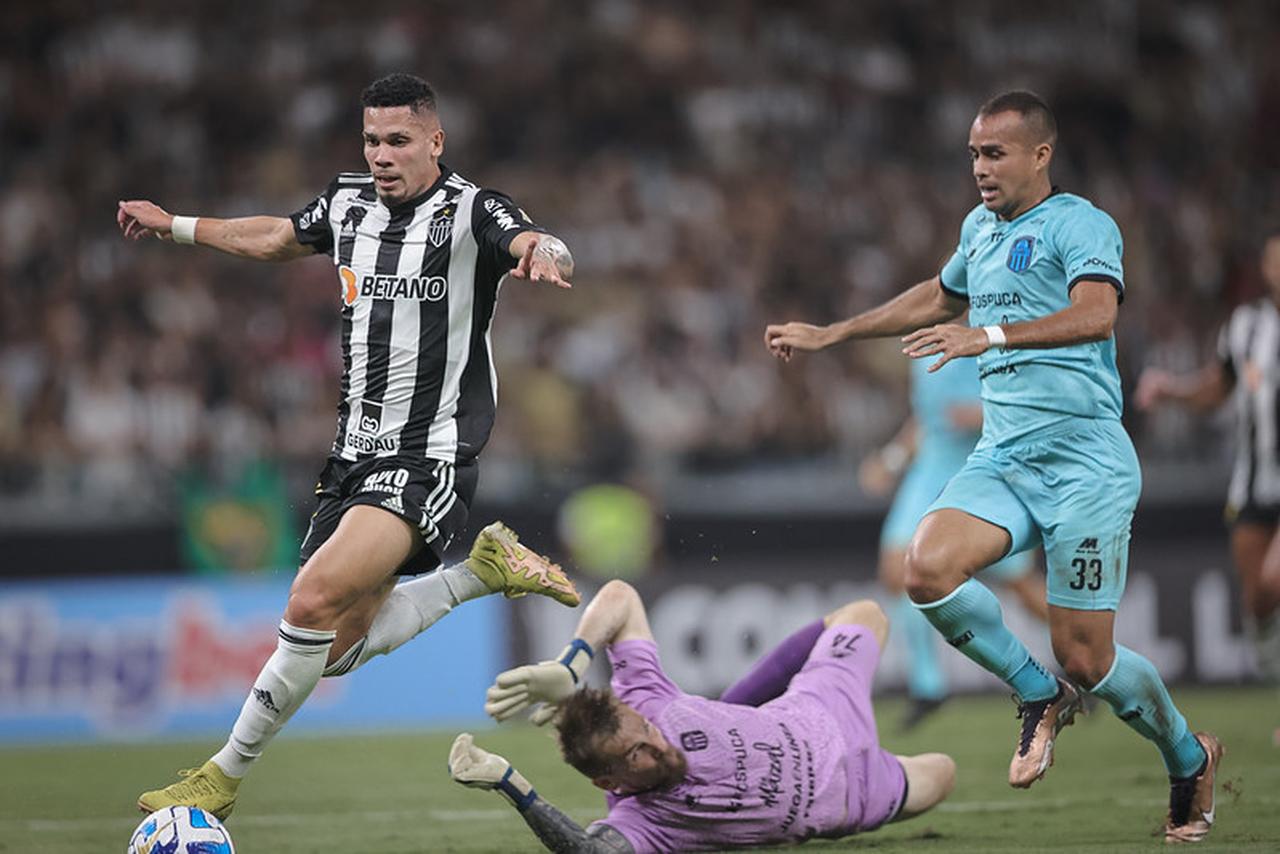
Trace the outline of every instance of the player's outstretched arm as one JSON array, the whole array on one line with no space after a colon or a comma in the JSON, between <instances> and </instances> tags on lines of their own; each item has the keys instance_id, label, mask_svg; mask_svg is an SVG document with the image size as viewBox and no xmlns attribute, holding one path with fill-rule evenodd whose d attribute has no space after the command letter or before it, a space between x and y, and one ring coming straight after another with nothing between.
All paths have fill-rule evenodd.
<instances>
[{"instance_id":1,"label":"player's outstretched arm","mask_svg":"<svg viewBox=\"0 0 1280 854\"><path fill-rule=\"evenodd\" d=\"M579 688L597 650L620 641L636 639L653 640L642 601L632 586L620 580L613 580L606 584L590 602L581 617L573 638L557 659L519 667L500 673L486 695L485 712L499 721L505 721L532 705L542 704L530 718L535 724L542 725L553 719L560 703Z\"/></svg>"},{"instance_id":2,"label":"player's outstretched arm","mask_svg":"<svg viewBox=\"0 0 1280 854\"><path fill-rule=\"evenodd\" d=\"M1085 279L1076 283L1071 292L1071 305L1055 313L1028 321L988 327L975 327L946 324L920 329L904 337L904 353L913 358L940 356L929 368L932 373L954 358L977 356L994 346L1010 349L1045 349L1106 340L1112 335L1117 314L1119 298L1114 285L1106 281Z\"/></svg>"},{"instance_id":3,"label":"player's outstretched arm","mask_svg":"<svg viewBox=\"0 0 1280 854\"><path fill-rule=\"evenodd\" d=\"M543 281L565 288L573 287L569 281L574 271L574 261L571 253L563 241L553 235L532 231L523 231L512 240L509 249L510 254L519 260L511 275L517 278L525 278L535 282Z\"/></svg>"},{"instance_id":4,"label":"player's outstretched arm","mask_svg":"<svg viewBox=\"0 0 1280 854\"><path fill-rule=\"evenodd\" d=\"M188 244L201 244L235 256L266 261L285 261L311 254L313 250L298 242L292 222L286 217L257 216L227 219L175 216L152 202L143 199L118 202L117 221L124 237L135 240L152 237Z\"/></svg>"},{"instance_id":5,"label":"player's outstretched arm","mask_svg":"<svg viewBox=\"0 0 1280 854\"><path fill-rule=\"evenodd\" d=\"M522 815L529 826L549 850L566 854L632 854L633 848L622 834L607 825L598 823L584 829L552 804L540 797L529 783L505 758L484 750L475 744L471 733L462 733L455 740L449 755L449 773L456 782L474 788L499 791Z\"/></svg>"},{"instance_id":6,"label":"player's outstretched arm","mask_svg":"<svg viewBox=\"0 0 1280 854\"><path fill-rule=\"evenodd\" d=\"M1213 409L1225 401L1234 387L1234 377L1220 362L1214 360L1192 375L1178 375L1155 368L1146 368L1140 376L1134 396L1137 407L1143 411L1152 410L1165 403L1175 403L1201 412Z\"/></svg>"},{"instance_id":7,"label":"player's outstretched arm","mask_svg":"<svg viewBox=\"0 0 1280 854\"><path fill-rule=\"evenodd\" d=\"M847 340L898 335L953 319L968 309L965 301L950 295L942 288L940 278L936 276L914 286L885 303L845 320L822 326L798 322L768 325L765 332L765 345L774 356L788 362L795 351L816 351Z\"/></svg>"}]
</instances>

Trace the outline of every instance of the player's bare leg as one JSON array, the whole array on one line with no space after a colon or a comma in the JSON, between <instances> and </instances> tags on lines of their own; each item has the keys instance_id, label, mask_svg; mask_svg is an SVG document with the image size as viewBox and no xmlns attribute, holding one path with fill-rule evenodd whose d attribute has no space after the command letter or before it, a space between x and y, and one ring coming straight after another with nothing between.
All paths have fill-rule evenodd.
<instances>
[{"instance_id":1,"label":"player's bare leg","mask_svg":"<svg viewBox=\"0 0 1280 854\"><path fill-rule=\"evenodd\" d=\"M931 809L943 801L954 788L956 776L956 764L950 756L940 753L928 753L911 756L897 756L907 777L907 797L894 822L910 819Z\"/></svg>"},{"instance_id":2,"label":"player's bare leg","mask_svg":"<svg viewBox=\"0 0 1280 854\"><path fill-rule=\"evenodd\" d=\"M1047 600L1046 583L1041 573L1037 571L1029 571L1023 575L1005 582L1005 587L1011 591L1017 598L1022 607L1041 621L1047 624L1049 619L1049 606Z\"/></svg>"},{"instance_id":3,"label":"player's bare leg","mask_svg":"<svg viewBox=\"0 0 1280 854\"><path fill-rule=\"evenodd\" d=\"M924 616L916 609L907 595L905 586L906 564L906 548L881 547L879 565L879 581L890 596L894 624L906 652L908 708L899 725L900 731L905 732L915 728L945 704L947 689L937 646L937 634Z\"/></svg>"},{"instance_id":4,"label":"player's bare leg","mask_svg":"<svg viewBox=\"0 0 1280 854\"><path fill-rule=\"evenodd\" d=\"M355 627L342 625L349 614L366 621L374 600L386 599L388 580L417 547L416 535L401 518L374 507L357 506L345 513L333 536L311 557L295 579L281 625L278 646L261 671L235 723L227 744L199 769L183 774L185 779L160 790L142 793L137 804L148 812L177 803L199 806L222 818L228 817L234 806L241 777L316 686L327 663L340 626L350 636Z\"/></svg>"},{"instance_id":5,"label":"player's bare leg","mask_svg":"<svg viewBox=\"0 0 1280 854\"><path fill-rule=\"evenodd\" d=\"M907 588L918 607L953 647L1009 684L1016 694L1022 723L1010 768L1010 785L1025 787L1041 776L1052 760L1053 740L1069 708L1079 702L1069 686L1052 676L1005 626L999 601L992 592L971 575L1002 558L1011 547L1011 537L1005 529L956 509L941 509L924 517L908 551Z\"/></svg>"},{"instance_id":6,"label":"player's bare leg","mask_svg":"<svg viewBox=\"0 0 1280 854\"><path fill-rule=\"evenodd\" d=\"M1248 632L1254 645L1258 666L1262 674L1271 681L1280 682L1280 529L1270 525L1242 522L1234 525L1231 534L1231 543L1233 558L1241 588L1242 608Z\"/></svg>"},{"instance_id":7,"label":"player's bare leg","mask_svg":"<svg viewBox=\"0 0 1280 854\"><path fill-rule=\"evenodd\" d=\"M1206 835L1214 819L1214 788L1222 747L1212 734L1191 732L1155 668L1146 658L1113 642L1115 611L1090 611L1050 606L1050 630L1056 658L1070 677L1107 703L1125 724L1159 748L1170 778L1170 810L1166 825L1166 841L1198 841Z\"/></svg>"}]
</instances>

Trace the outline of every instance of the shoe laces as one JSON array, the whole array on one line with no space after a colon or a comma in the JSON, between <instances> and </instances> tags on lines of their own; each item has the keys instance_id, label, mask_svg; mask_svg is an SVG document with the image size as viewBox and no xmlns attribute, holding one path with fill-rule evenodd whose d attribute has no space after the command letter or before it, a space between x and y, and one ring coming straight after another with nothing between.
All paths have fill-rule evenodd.
<instances>
[{"instance_id":1,"label":"shoe laces","mask_svg":"<svg viewBox=\"0 0 1280 854\"><path fill-rule=\"evenodd\" d=\"M185 783L196 795L218 795L223 794L215 782L206 775L200 773L201 768L181 769L178 774L185 779Z\"/></svg>"},{"instance_id":2,"label":"shoe laces","mask_svg":"<svg viewBox=\"0 0 1280 854\"><path fill-rule=\"evenodd\" d=\"M1043 717L1046 710L1055 698L1028 702L1021 701L1016 694L1012 697L1018 704L1016 717L1021 719L1022 723L1017 751L1019 756L1025 756L1029 750L1037 728Z\"/></svg>"},{"instance_id":3,"label":"shoe laces","mask_svg":"<svg viewBox=\"0 0 1280 854\"><path fill-rule=\"evenodd\" d=\"M1183 778L1171 778L1171 783L1169 805L1169 819L1171 826L1184 826L1189 820L1196 790L1197 776Z\"/></svg>"}]
</instances>

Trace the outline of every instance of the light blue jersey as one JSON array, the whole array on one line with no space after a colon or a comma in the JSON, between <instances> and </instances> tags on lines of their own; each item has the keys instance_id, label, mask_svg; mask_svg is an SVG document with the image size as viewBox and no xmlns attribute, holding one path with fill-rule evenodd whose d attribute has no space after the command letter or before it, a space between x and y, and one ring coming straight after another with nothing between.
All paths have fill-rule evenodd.
<instances>
[{"instance_id":1,"label":"light blue jersey","mask_svg":"<svg viewBox=\"0 0 1280 854\"><path fill-rule=\"evenodd\" d=\"M1123 591L1127 570L1130 525L1141 489L1140 468L1130 440L1120 421L1122 402L1113 338L1104 341L1046 349L991 350L977 359L984 403L984 434L963 468L949 482L929 511L953 507L1001 527L1011 535L1013 553L1043 541L1048 569L1048 600L1052 605L1080 610L1114 610ZM970 324L980 326L1028 321L1068 308L1071 287L1082 279L1107 280L1123 297L1122 238L1112 218L1080 197L1056 192L1040 204L1006 223L980 205L965 218L959 247L940 275L945 290L970 301Z\"/></svg>"},{"instance_id":2,"label":"light blue jersey","mask_svg":"<svg viewBox=\"0 0 1280 854\"><path fill-rule=\"evenodd\" d=\"M1069 307L1071 288L1082 279L1107 280L1123 297L1122 237L1112 217L1077 195L1057 192L1011 221L1004 221L980 204L963 221L959 246L940 274L943 289L968 301L971 326L1024 322L1049 315ZM1047 432L1061 432L1079 418L1120 420L1122 402L1114 336L1108 340L1047 349L991 349L977 359L984 403L984 430L978 447L1007 446Z\"/></svg>"}]
</instances>

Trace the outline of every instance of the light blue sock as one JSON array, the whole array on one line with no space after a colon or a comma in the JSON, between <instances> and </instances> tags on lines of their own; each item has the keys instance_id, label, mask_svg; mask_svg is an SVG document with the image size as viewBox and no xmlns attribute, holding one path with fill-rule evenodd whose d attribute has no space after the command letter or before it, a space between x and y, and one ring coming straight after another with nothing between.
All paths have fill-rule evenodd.
<instances>
[{"instance_id":1,"label":"light blue sock","mask_svg":"<svg viewBox=\"0 0 1280 854\"><path fill-rule=\"evenodd\" d=\"M1201 768L1206 758L1203 748L1190 730L1184 717L1175 706L1157 670L1148 659L1117 643L1112 668L1090 692L1109 704L1117 716L1131 728L1158 746L1170 777L1187 777L1196 774Z\"/></svg>"},{"instance_id":2,"label":"light blue sock","mask_svg":"<svg viewBox=\"0 0 1280 854\"><path fill-rule=\"evenodd\" d=\"M904 593L894 605L894 627L900 632L906 644L908 693L911 698L921 700L941 700L947 696L946 681L939 662L936 633L925 617L911 602Z\"/></svg>"},{"instance_id":3,"label":"light blue sock","mask_svg":"<svg viewBox=\"0 0 1280 854\"><path fill-rule=\"evenodd\" d=\"M975 579L969 579L940 601L915 605L949 643L969 658L1010 685L1024 702L1048 699L1056 695L1058 690L1057 680L1032 658L1028 650L1005 626L999 601L987 587Z\"/></svg>"}]
</instances>

